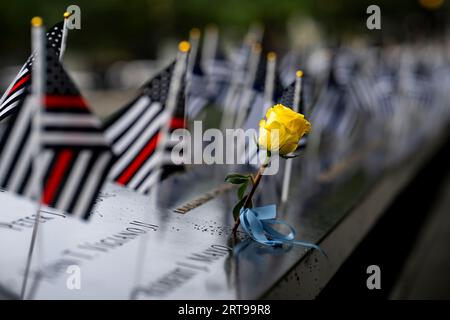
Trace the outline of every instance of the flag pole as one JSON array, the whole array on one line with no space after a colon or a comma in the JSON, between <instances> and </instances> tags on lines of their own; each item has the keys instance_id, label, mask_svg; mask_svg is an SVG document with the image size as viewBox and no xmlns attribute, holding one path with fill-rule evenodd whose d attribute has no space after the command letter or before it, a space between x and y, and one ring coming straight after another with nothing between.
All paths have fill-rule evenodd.
<instances>
[{"instance_id":1,"label":"flag pole","mask_svg":"<svg viewBox=\"0 0 450 320\"><path fill-rule=\"evenodd\" d=\"M215 25L208 25L205 29L204 39L201 52L201 66L209 76L211 73L211 69L213 65L215 57L217 53L218 43L218 38L219 36L217 28Z\"/></svg>"},{"instance_id":2,"label":"flag pole","mask_svg":"<svg viewBox=\"0 0 450 320\"><path fill-rule=\"evenodd\" d=\"M241 53L245 53L247 49L253 50L256 43L253 36L247 35L245 38L237 58L232 60L234 60L231 72L231 79L229 87L227 91L224 103L222 116L221 118L220 127L224 132L231 127L232 128L235 122L235 117L234 113L238 110L236 105L240 104L240 89L242 81L242 77L246 77L247 73L245 69L249 66L250 62L246 57L241 57ZM233 102L237 99L237 103Z\"/></svg>"},{"instance_id":3,"label":"flag pole","mask_svg":"<svg viewBox=\"0 0 450 320\"><path fill-rule=\"evenodd\" d=\"M198 28L194 28L190 30L189 37L190 49L187 67L187 71L188 77L191 77L194 69L195 64L197 57L199 45L200 40L201 32Z\"/></svg>"},{"instance_id":4,"label":"flag pole","mask_svg":"<svg viewBox=\"0 0 450 320\"><path fill-rule=\"evenodd\" d=\"M188 67L188 54L191 47L190 43L186 41L179 42L178 53L173 73L171 80L165 109L162 111L165 113L164 120L164 124L160 131L156 149L154 154L159 157L156 169L157 181L159 181L162 173L164 151L168 140L171 118L176 108L178 97L180 91L183 78ZM147 245L146 237L143 237L138 250L135 281L136 285L139 283L143 270L142 265L144 261ZM157 197L159 182L150 189L150 198L152 202L153 200L156 207L158 197ZM130 295L130 299L136 299L135 293L132 291ZM141 254L138 252L144 252Z\"/></svg>"},{"instance_id":5,"label":"flag pole","mask_svg":"<svg viewBox=\"0 0 450 320\"><path fill-rule=\"evenodd\" d=\"M247 113L248 108L250 107L252 87L253 87L258 69L259 63L261 56L262 49L261 44L257 42L252 47L251 53L249 61L249 69L246 75L244 86L241 91L241 95L239 101L237 113L236 117L234 119L233 128L237 128L242 126L245 120Z\"/></svg>"},{"instance_id":6,"label":"flag pole","mask_svg":"<svg viewBox=\"0 0 450 320\"><path fill-rule=\"evenodd\" d=\"M238 102L238 105L235 111L236 116L233 119L232 128L240 128L245 124L245 120L248 115L248 110L251 106L251 101L253 90L252 88L256 78L256 74L258 71L259 62L261 58L261 53L262 49L260 43L253 43L252 50L249 62L249 69L247 72L245 81L244 86L241 90ZM238 158L240 154L245 159L246 155L245 144L241 140L236 147L236 151Z\"/></svg>"},{"instance_id":7,"label":"flag pole","mask_svg":"<svg viewBox=\"0 0 450 320\"><path fill-rule=\"evenodd\" d=\"M233 123L233 115L231 111L231 114L229 109L234 108L233 103L238 94L239 85L241 74L240 66L238 68L236 63L232 71L231 82L227 91L223 107L223 111L221 119L220 128L225 132L226 129L230 129Z\"/></svg>"},{"instance_id":8,"label":"flag pole","mask_svg":"<svg viewBox=\"0 0 450 320\"><path fill-rule=\"evenodd\" d=\"M32 121L32 130L34 150L32 167L33 167L32 174L40 175L39 161L40 149L40 143L39 139L40 131L40 115L43 103L43 97L45 86L45 44L44 42L45 32L42 18L38 17L34 17L31 21L32 45L32 50L35 54L35 60L33 64L33 80L31 85L32 95L31 94L33 113L34 115ZM31 240L29 248L21 291L21 300L25 299L26 288L30 270L33 253L37 236L39 221L40 221L41 191L42 187L39 182L34 186L35 190L35 197L37 200L37 210L33 227Z\"/></svg>"},{"instance_id":9,"label":"flag pole","mask_svg":"<svg viewBox=\"0 0 450 320\"><path fill-rule=\"evenodd\" d=\"M250 26L246 36L246 41L248 41L251 43L253 42L260 43L263 41L264 31L264 27L261 23L257 22L255 22L250 25Z\"/></svg>"},{"instance_id":10,"label":"flag pole","mask_svg":"<svg viewBox=\"0 0 450 320\"><path fill-rule=\"evenodd\" d=\"M62 62L66 47L67 42L68 30L67 24L68 22L68 18L72 15L68 12L65 12L63 16L64 18L63 31L62 33L61 46L59 58L59 61Z\"/></svg>"},{"instance_id":11,"label":"flag pole","mask_svg":"<svg viewBox=\"0 0 450 320\"><path fill-rule=\"evenodd\" d=\"M186 92L190 92L190 90L195 64L197 60L198 51L201 33L199 29L197 28L193 28L192 30L191 28L189 35L190 51L187 65L186 82ZM187 119L187 108L185 108L184 113L184 119Z\"/></svg>"},{"instance_id":12,"label":"flag pole","mask_svg":"<svg viewBox=\"0 0 450 320\"><path fill-rule=\"evenodd\" d=\"M260 110L261 114L260 117L264 118L267 109L274 104L273 98L274 98L275 79L276 65L276 61L277 57L275 52L269 52L266 57L266 73L264 83L263 104L257 106ZM254 152L249 148L249 161L251 161L254 157L258 155L257 148L256 144L254 144Z\"/></svg>"},{"instance_id":13,"label":"flag pole","mask_svg":"<svg viewBox=\"0 0 450 320\"><path fill-rule=\"evenodd\" d=\"M179 94L183 78L185 76L188 66L188 55L191 47L190 43L186 41L179 42L178 53L173 73L171 80L165 109L162 111L165 113L164 120L164 124L160 131L155 154L159 158L156 169L157 181L159 182L162 173L164 151L168 140L171 118L176 108ZM136 265L135 284L137 286L141 278L143 270L144 270L142 266L144 264L147 245L147 237L143 237L138 249ZM157 183L149 190L150 197L150 201L153 201L155 206L157 205L159 183ZM130 294L130 299L136 299L137 297L133 291Z\"/></svg>"},{"instance_id":14,"label":"flag pole","mask_svg":"<svg viewBox=\"0 0 450 320\"><path fill-rule=\"evenodd\" d=\"M219 32L217 26L213 24L211 24L205 27L204 36L201 51L200 64L203 70L206 74L207 83L205 89L208 93L214 92L217 84L213 76L216 56L217 56L219 39Z\"/></svg>"},{"instance_id":15,"label":"flag pole","mask_svg":"<svg viewBox=\"0 0 450 320\"><path fill-rule=\"evenodd\" d=\"M267 55L267 70L265 79L264 94L264 104L262 110L262 115L260 116L264 117L267 109L268 108L273 105L274 101L273 102L274 90L275 78L276 64L276 60L277 58L275 53L270 51Z\"/></svg>"},{"instance_id":16,"label":"flag pole","mask_svg":"<svg viewBox=\"0 0 450 320\"><path fill-rule=\"evenodd\" d=\"M288 199L289 192L290 186L290 180L292 172L292 166L293 164L292 159L286 159L286 167L284 173L283 181L282 186L282 194L281 199L282 203L286 203ZM299 112L300 99L300 95L302 88L302 82L303 72L299 70L296 74L296 77L294 93L293 109L295 112Z\"/></svg>"},{"instance_id":17,"label":"flag pole","mask_svg":"<svg viewBox=\"0 0 450 320\"><path fill-rule=\"evenodd\" d=\"M165 113L164 120L164 124L161 129L159 135L157 147L155 151L155 154L160 157L158 166L157 171L158 176L158 180L161 175L161 171L163 164L163 155L167 144L170 126L171 118L176 108L179 93L181 89L182 81L186 71L188 54L190 50L190 43L186 41L179 42L179 47L177 58L174 69L172 78L170 84L166 107L163 112Z\"/></svg>"}]
</instances>

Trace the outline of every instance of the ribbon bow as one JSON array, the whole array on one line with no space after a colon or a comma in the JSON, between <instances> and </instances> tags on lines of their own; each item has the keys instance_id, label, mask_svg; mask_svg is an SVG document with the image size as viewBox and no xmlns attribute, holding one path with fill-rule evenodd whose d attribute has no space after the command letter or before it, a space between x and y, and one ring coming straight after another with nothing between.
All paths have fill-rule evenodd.
<instances>
[{"instance_id":1,"label":"ribbon bow","mask_svg":"<svg viewBox=\"0 0 450 320\"><path fill-rule=\"evenodd\" d=\"M276 205L268 205L268 206L252 208L241 208L240 213L240 217L241 225L245 232L249 234L251 238L259 243L267 245L275 246L284 244L299 245L303 246L307 248L312 248L318 250L325 255L320 247L312 243L295 240L296 232L294 228L286 222L276 220ZM288 234L281 233L272 228L271 225L281 225L286 226L290 230Z\"/></svg>"}]
</instances>

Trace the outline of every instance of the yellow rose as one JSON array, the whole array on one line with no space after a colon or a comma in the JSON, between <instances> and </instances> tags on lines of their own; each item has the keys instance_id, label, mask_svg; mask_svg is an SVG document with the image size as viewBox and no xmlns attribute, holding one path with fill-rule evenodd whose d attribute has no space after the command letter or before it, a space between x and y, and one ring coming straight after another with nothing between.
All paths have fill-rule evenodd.
<instances>
[{"instance_id":1,"label":"yellow rose","mask_svg":"<svg viewBox=\"0 0 450 320\"><path fill-rule=\"evenodd\" d=\"M302 114L296 112L291 109L280 104L278 104L268 109L266 115L266 119L261 120L260 123L259 139L258 143L261 148L272 151L278 151L282 155L288 154L296 150L299 140L311 130L311 124L306 120Z\"/></svg>"}]
</instances>

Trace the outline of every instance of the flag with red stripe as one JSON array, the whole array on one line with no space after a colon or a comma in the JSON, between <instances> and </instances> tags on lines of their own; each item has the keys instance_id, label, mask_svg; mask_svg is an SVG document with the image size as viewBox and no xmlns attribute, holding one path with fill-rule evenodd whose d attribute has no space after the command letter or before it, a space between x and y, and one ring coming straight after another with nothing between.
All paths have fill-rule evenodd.
<instances>
[{"instance_id":1,"label":"flag with red stripe","mask_svg":"<svg viewBox=\"0 0 450 320\"><path fill-rule=\"evenodd\" d=\"M34 58L32 54L26 62L6 91L0 100L0 121L5 118L14 113L23 101L26 95L31 82L31 78L32 66ZM62 39L64 24L64 22L60 22L55 25L46 33L47 49L53 49L58 56L59 56L61 48Z\"/></svg>"},{"instance_id":2,"label":"flag with red stripe","mask_svg":"<svg viewBox=\"0 0 450 320\"><path fill-rule=\"evenodd\" d=\"M22 195L35 200L39 199L43 204L86 219L90 216L92 207L100 189L114 160L113 154L103 133L102 124L90 111L81 95L59 62L58 57L52 49L47 51L45 108L40 112L38 136L34 135L32 124L35 110L31 99L27 98L9 123L0 143L0 188ZM40 146L38 156L38 161L36 161L36 141Z\"/></svg>"},{"instance_id":3,"label":"flag with red stripe","mask_svg":"<svg viewBox=\"0 0 450 320\"><path fill-rule=\"evenodd\" d=\"M166 123L167 115L163 112L166 105L171 81L174 73L175 64L174 62L144 85L138 97L117 113L106 125L106 136L109 140L118 159L111 169L110 178L117 183L126 186L143 193L147 193L160 177L164 178L168 174L178 170L182 170L185 166L172 164L170 157L175 141L168 141L163 153L156 152L161 130ZM183 77L181 88L177 95L177 104L174 112L170 120L170 132L176 129L185 127L184 111L185 105L185 82Z\"/></svg>"}]
</instances>

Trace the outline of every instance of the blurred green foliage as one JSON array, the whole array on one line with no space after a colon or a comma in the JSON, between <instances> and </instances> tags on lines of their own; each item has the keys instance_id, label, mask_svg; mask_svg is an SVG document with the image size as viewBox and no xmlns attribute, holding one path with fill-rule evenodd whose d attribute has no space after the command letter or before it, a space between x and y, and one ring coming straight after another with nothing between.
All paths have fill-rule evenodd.
<instances>
[{"instance_id":1,"label":"blurred green foliage","mask_svg":"<svg viewBox=\"0 0 450 320\"><path fill-rule=\"evenodd\" d=\"M186 38L190 28L195 26L200 27L210 23L215 23L232 38L236 39L244 34L250 23L256 21L263 22L271 40L278 37L285 42L286 23L291 16L297 14L314 17L321 23L326 36L335 37L347 33L368 32L365 28L366 9L369 4L378 4L381 8L383 33L404 35L403 20L413 17L413 25L424 17L432 15L430 20L443 28L448 6L448 2L436 13L426 13L415 0L405 1L398 0L384 1L354 0L209 0L76 0L14 0L0 2L0 30L2 30L2 40L0 44L0 65L23 60L29 53L29 21L32 16L41 15L49 26L60 20L66 7L72 4L80 5L82 12L82 31L71 32L69 46L71 53L87 56L95 63L107 64L118 59L147 58L154 58L161 43L169 39L179 39ZM421 31L428 30L428 23L425 28L420 26Z\"/></svg>"}]
</instances>

